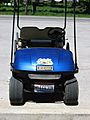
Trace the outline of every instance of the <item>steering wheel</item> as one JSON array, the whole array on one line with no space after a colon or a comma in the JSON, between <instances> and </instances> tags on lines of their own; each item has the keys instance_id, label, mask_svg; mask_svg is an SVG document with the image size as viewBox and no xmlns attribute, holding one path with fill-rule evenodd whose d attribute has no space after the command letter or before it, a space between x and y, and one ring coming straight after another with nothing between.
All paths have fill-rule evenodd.
<instances>
[{"instance_id":1,"label":"steering wheel","mask_svg":"<svg viewBox=\"0 0 90 120\"><path fill-rule=\"evenodd\" d=\"M64 34L65 36L65 31L61 28L52 28L48 31L48 35L50 39L52 39L59 40Z\"/></svg>"}]
</instances>

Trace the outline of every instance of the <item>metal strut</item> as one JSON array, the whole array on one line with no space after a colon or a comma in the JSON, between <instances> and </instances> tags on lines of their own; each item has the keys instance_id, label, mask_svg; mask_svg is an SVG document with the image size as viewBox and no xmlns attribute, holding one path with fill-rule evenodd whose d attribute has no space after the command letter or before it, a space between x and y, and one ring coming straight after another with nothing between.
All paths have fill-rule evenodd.
<instances>
[{"instance_id":1,"label":"metal strut","mask_svg":"<svg viewBox=\"0 0 90 120\"><path fill-rule=\"evenodd\" d=\"M14 34L15 22L15 18L16 6L16 1L14 0L14 7L13 12L14 12L13 16L13 20L12 33L12 41L11 45L12 43L11 50L11 63L10 63L12 67L13 57L13 51L14 39Z\"/></svg>"},{"instance_id":2,"label":"metal strut","mask_svg":"<svg viewBox=\"0 0 90 120\"><path fill-rule=\"evenodd\" d=\"M13 61L13 54L14 50L13 52L14 43L14 39L15 25L15 16L17 12L17 26L20 30L21 28L19 26L19 0L16 2L16 0L14 0L14 4L13 15L13 20L12 33L12 41L11 45L12 43L11 50L11 62L10 63L12 67Z\"/></svg>"},{"instance_id":3,"label":"metal strut","mask_svg":"<svg viewBox=\"0 0 90 120\"><path fill-rule=\"evenodd\" d=\"M18 0L17 7L17 27L21 30L20 26L19 25L19 0Z\"/></svg>"},{"instance_id":4,"label":"metal strut","mask_svg":"<svg viewBox=\"0 0 90 120\"><path fill-rule=\"evenodd\" d=\"M75 12L76 4L76 0L73 0L73 7L74 19L74 46L75 58L75 69L78 71L77 58L77 51L76 47L77 43L76 38L76 19Z\"/></svg>"},{"instance_id":5,"label":"metal strut","mask_svg":"<svg viewBox=\"0 0 90 120\"><path fill-rule=\"evenodd\" d=\"M65 18L64 29L66 29L66 25L67 19L67 0L65 0Z\"/></svg>"}]
</instances>

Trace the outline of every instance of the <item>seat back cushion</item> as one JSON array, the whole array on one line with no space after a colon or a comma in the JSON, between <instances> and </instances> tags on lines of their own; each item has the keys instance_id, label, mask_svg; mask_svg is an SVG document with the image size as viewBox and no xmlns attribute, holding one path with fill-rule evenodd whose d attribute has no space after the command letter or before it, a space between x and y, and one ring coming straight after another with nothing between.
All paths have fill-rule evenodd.
<instances>
[{"instance_id":1,"label":"seat back cushion","mask_svg":"<svg viewBox=\"0 0 90 120\"><path fill-rule=\"evenodd\" d=\"M40 29L36 27L25 27L21 28L20 34L20 38L23 40L44 40L42 39L47 40L51 39L48 37L48 32L50 29L50 27L48 27L44 29Z\"/></svg>"}]
</instances>

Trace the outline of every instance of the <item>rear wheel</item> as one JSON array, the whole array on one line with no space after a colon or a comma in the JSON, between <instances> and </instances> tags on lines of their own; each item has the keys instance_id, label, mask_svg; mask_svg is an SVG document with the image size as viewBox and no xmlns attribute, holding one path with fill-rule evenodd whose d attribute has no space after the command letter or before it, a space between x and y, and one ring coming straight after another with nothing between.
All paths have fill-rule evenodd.
<instances>
[{"instance_id":1,"label":"rear wheel","mask_svg":"<svg viewBox=\"0 0 90 120\"><path fill-rule=\"evenodd\" d=\"M12 105L23 105L24 104L23 95L23 83L22 82L18 80L13 77L10 79L9 89L9 93L10 103Z\"/></svg>"},{"instance_id":2,"label":"rear wheel","mask_svg":"<svg viewBox=\"0 0 90 120\"><path fill-rule=\"evenodd\" d=\"M78 80L77 82L76 78L73 79L68 81L66 81L65 86L65 90L64 99L64 103L67 105L78 105Z\"/></svg>"}]
</instances>

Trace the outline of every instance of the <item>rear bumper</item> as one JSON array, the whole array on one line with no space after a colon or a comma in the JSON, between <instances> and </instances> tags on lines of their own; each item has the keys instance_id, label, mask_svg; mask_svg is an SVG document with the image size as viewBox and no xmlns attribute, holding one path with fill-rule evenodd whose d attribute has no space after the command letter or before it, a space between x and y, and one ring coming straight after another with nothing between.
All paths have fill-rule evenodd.
<instances>
[{"instance_id":1,"label":"rear bumper","mask_svg":"<svg viewBox=\"0 0 90 120\"><path fill-rule=\"evenodd\" d=\"M21 80L26 84L50 84L48 85L52 84L59 85L59 84L63 84L63 86L66 81L74 78L74 72L70 71L72 72L57 72L59 73L53 72L55 73L49 72L37 72L25 71L21 71L13 70L12 72L12 76L17 79L20 80Z\"/></svg>"}]
</instances>

